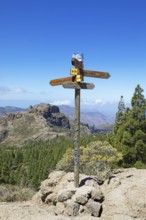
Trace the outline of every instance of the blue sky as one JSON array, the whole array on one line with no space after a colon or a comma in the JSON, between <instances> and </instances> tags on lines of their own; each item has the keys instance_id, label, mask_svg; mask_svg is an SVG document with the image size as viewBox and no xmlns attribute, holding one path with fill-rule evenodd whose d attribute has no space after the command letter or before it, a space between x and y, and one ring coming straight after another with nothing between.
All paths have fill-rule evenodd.
<instances>
[{"instance_id":1,"label":"blue sky","mask_svg":"<svg viewBox=\"0 0 146 220\"><path fill-rule=\"evenodd\" d=\"M27 107L28 105L43 102L58 104L72 104L74 100L74 91L63 89L62 86L52 87L48 84L51 79L65 77L69 76L71 65L71 58L73 53L84 53L84 69L107 71L111 74L111 78L106 80L104 79L86 78L85 82L91 82L95 84L94 90L84 90L81 95L82 105L91 106L97 106L102 104L119 102L121 94L123 95L126 102L130 102L132 95L137 84L140 84L144 91L146 97L146 0L73 0L0 0L0 106L10 105Z\"/></svg>"}]
</instances>

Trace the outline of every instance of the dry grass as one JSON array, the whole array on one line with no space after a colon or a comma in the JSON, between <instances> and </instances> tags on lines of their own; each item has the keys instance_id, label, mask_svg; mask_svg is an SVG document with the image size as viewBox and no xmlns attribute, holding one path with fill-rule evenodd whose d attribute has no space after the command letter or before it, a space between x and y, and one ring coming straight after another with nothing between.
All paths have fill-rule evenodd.
<instances>
[{"instance_id":1,"label":"dry grass","mask_svg":"<svg viewBox=\"0 0 146 220\"><path fill-rule=\"evenodd\" d=\"M29 188L22 188L17 186L11 185L0 185L0 202L7 202L22 201L26 201L30 200L35 193L35 191Z\"/></svg>"}]
</instances>

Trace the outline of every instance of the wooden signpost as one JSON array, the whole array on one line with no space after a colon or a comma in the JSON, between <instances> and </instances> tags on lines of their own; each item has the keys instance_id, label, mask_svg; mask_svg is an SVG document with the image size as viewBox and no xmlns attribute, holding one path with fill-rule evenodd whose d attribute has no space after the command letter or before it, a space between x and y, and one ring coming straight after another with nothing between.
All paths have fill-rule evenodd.
<instances>
[{"instance_id":1,"label":"wooden signpost","mask_svg":"<svg viewBox=\"0 0 146 220\"><path fill-rule=\"evenodd\" d=\"M70 73L72 76L64 78L55 79L50 81L50 85L53 86L61 85L66 89L75 89L75 119L74 148L74 185L75 187L79 187L79 169L80 151L80 93L81 89L92 89L94 88L94 84L92 83L87 83L83 82L85 76L86 77L90 77L107 79L110 77L110 73L98 71L84 70L83 60L81 55L79 54L74 54L71 61L72 65L76 68L71 68ZM79 56L80 58L80 59L78 58Z\"/></svg>"}]
</instances>

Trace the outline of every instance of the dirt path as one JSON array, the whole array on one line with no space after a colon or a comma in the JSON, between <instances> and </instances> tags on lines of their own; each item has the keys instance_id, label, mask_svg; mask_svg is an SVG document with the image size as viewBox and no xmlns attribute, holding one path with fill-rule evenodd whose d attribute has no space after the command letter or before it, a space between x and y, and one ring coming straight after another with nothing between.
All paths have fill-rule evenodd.
<instances>
[{"instance_id":1,"label":"dirt path","mask_svg":"<svg viewBox=\"0 0 146 220\"><path fill-rule=\"evenodd\" d=\"M93 220L98 219L98 218L86 216L80 217L74 217L56 216L54 215L47 210L47 207L44 206L40 207L31 201L28 202L21 202L23 203L18 202L14 202L10 203L2 202L0 204L0 220Z\"/></svg>"}]
</instances>

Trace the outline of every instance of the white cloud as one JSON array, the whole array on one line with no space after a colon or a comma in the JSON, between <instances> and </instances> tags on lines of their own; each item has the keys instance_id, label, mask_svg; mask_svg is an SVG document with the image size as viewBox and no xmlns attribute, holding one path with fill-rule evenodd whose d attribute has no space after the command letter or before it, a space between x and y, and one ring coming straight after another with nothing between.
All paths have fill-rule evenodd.
<instances>
[{"instance_id":1,"label":"white cloud","mask_svg":"<svg viewBox=\"0 0 146 220\"><path fill-rule=\"evenodd\" d=\"M0 95L14 94L19 94L26 93L26 90L22 88L14 88L0 87Z\"/></svg>"},{"instance_id":2,"label":"white cloud","mask_svg":"<svg viewBox=\"0 0 146 220\"><path fill-rule=\"evenodd\" d=\"M83 100L82 103L83 105L87 105L88 107L88 105L92 106L99 105L103 105L106 103L104 101L100 100L96 99L98 100Z\"/></svg>"},{"instance_id":3,"label":"white cloud","mask_svg":"<svg viewBox=\"0 0 146 220\"><path fill-rule=\"evenodd\" d=\"M73 103L69 100L56 100L54 101L49 104L56 105L71 105Z\"/></svg>"},{"instance_id":4,"label":"white cloud","mask_svg":"<svg viewBox=\"0 0 146 220\"><path fill-rule=\"evenodd\" d=\"M12 93L18 93L16 94L21 93L26 93L27 91L25 89L21 88L14 88L16 89L12 89Z\"/></svg>"}]
</instances>

